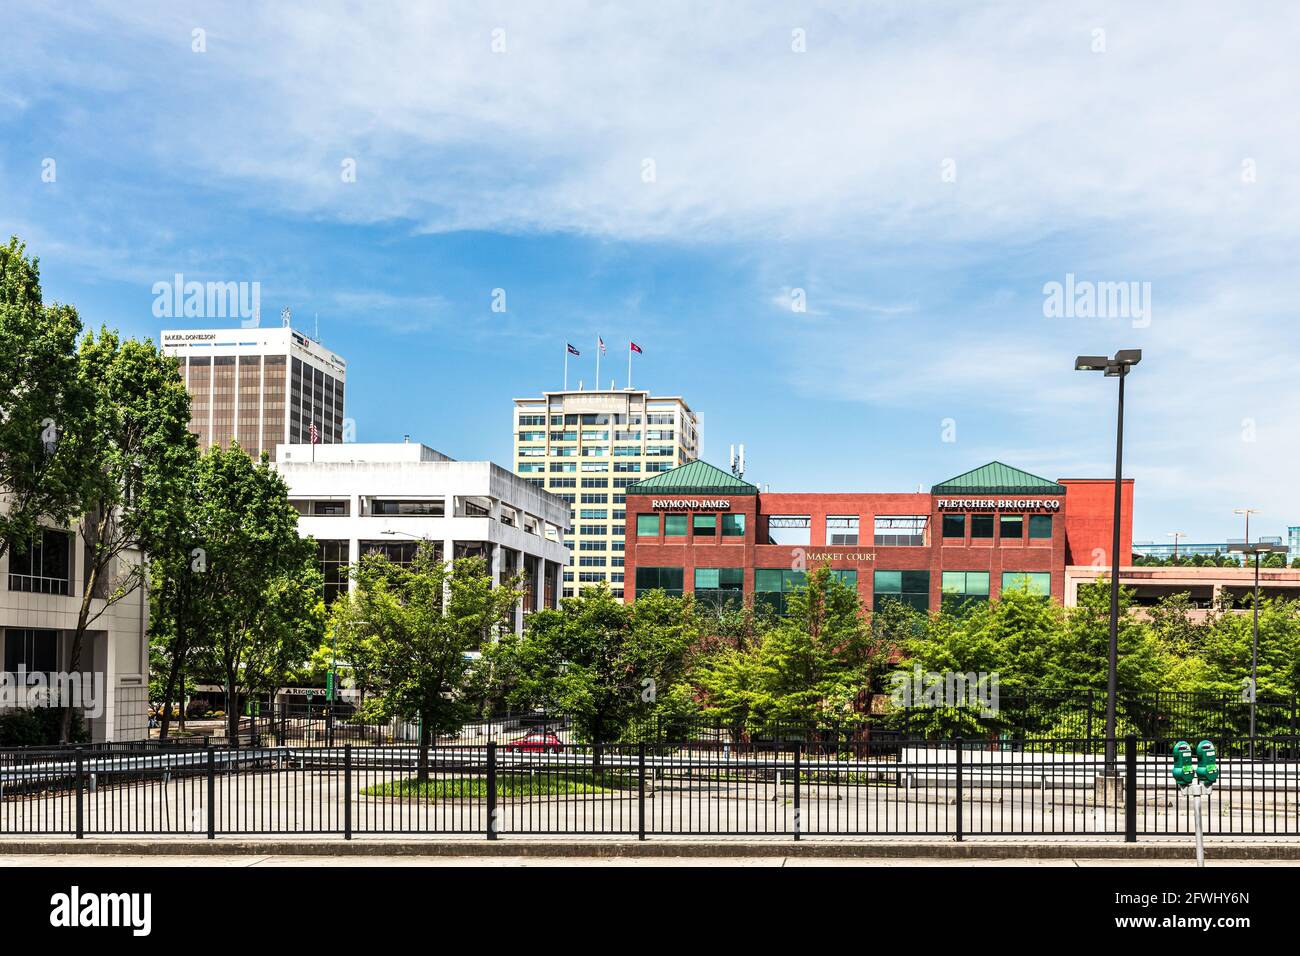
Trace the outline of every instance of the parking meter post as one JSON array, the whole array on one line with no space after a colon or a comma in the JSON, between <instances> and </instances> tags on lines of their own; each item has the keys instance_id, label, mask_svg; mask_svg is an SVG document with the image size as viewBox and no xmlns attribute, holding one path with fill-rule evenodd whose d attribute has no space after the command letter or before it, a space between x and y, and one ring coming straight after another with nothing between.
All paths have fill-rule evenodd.
<instances>
[{"instance_id":1,"label":"parking meter post","mask_svg":"<svg viewBox=\"0 0 1300 956\"><path fill-rule=\"evenodd\" d=\"M1191 785L1194 811L1196 850L1196 864L1198 868L1204 867L1204 854L1202 808L1201 796L1202 792L1200 779L1195 779Z\"/></svg>"}]
</instances>

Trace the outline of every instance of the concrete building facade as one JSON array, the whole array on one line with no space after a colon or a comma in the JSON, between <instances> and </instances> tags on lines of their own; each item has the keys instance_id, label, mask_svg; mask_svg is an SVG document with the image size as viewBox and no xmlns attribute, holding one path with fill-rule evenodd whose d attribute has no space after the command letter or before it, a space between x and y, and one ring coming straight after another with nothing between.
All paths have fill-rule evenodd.
<instances>
[{"instance_id":1,"label":"concrete building facade","mask_svg":"<svg viewBox=\"0 0 1300 956\"><path fill-rule=\"evenodd\" d=\"M148 736L148 599L143 585L107 607L107 588L91 598L90 613L94 619L84 641L76 675L69 674L71 647L86 584L87 546L80 530L46 527L24 549L11 545L0 562L0 659L3 663L0 691L0 710L23 707L42 698L30 696L32 675L40 675L48 688L76 677L81 691L71 696L81 707L92 742L137 740ZM138 553L126 553L112 578L120 581L140 560Z\"/></svg>"},{"instance_id":2,"label":"concrete building facade","mask_svg":"<svg viewBox=\"0 0 1300 956\"><path fill-rule=\"evenodd\" d=\"M383 553L398 564L411 561L422 538L433 543L440 561L475 555L487 560L495 582L522 572L527 593L514 623L518 630L530 611L558 606L562 570L568 555L562 540L568 529L568 504L488 461L457 461L420 443L281 444L277 451L275 468L288 485L290 498L300 513L299 532L316 540L323 573L327 604L354 586L347 572L367 552Z\"/></svg>"}]
</instances>

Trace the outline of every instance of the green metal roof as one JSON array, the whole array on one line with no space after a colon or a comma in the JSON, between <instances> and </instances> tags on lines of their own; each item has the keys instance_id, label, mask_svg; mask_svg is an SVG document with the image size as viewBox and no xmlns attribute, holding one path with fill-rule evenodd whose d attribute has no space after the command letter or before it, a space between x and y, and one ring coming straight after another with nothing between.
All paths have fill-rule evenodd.
<instances>
[{"instance_id":1,"label":"green metal roof","mask_svg":"<svg viewBox=\"0 0 1300 956\"><path fill-rule=\"evenodd\" d=\"M757 495L759 488L736 477L730 473L701 460L695 460L641 481L625 489L627 494L686 495Z\"/></svg>"},{"instance_id":2,"label":"green metal roof","mask_svg":"<svg viewBox=\"0 0 1300 956\"><path fill-rule=\"evenodd\" d=\"M957 494L996 494L1005 493L1028 494L1064 494L1066 490L1061 484L1036 476L1022 470L994 461L933 486L931 493L936 495Z\"/></svg>"}]
</instances>

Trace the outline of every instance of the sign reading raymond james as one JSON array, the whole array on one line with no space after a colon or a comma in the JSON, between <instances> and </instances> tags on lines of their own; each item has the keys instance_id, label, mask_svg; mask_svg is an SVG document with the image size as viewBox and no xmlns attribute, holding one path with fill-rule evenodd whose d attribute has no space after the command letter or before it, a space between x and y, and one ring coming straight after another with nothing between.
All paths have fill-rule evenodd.
<instances>
[{"instance_id":1,"label":"sign reading raymond james","mask_svg":"<svg viewBox=\"0 0 1300 956\"><path fill-rule=\"evenodd\" d=\"M652 499L651 504L652 508L663 510L697 510L730 509L731 505L730 501L726 499L688 498L673 498L671 499Z\"/></svg>"},{"instance_id":2,"label":"sign reading raymond james","mask_svg":"<svg viewBox=\"0 0 1300 956\"><path fill-rule=\"evenodd\" d=\"M1034 499L1030 498L938 498L937 503L938 510L947 510L970 511L974 510L1059 511L1061 507L1061 499L1057 498Z\"/></svg>"}]
</instances>

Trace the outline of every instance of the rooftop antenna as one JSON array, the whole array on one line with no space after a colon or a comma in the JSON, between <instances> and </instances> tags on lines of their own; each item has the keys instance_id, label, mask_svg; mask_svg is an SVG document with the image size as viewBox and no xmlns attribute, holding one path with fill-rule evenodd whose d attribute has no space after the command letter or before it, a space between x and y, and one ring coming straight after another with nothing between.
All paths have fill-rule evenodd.
<instances>
[{"instance_id":1,"label":"rooftop antenna","mask_svg":"<svg viewBox=\"0 0 1300 956\"><path fill-rule=\"evenodd\" d=\"M281 312L282 328L291 328L291 309L286 305Z\"/></svg>"},{"instance_id":2,"label":"rooftop antenna","mask_svg":"<svg viewBox=\"0 0 1300 956\"><path fill-rule=\"evenodd\" d=\"M734 443L730 447L729 459L731 473L738 479L743 477L745 466L744 456L745 456L744 444L739 444L739 452L737 455L737 447Z\"/></svg>"}]
</instances>

